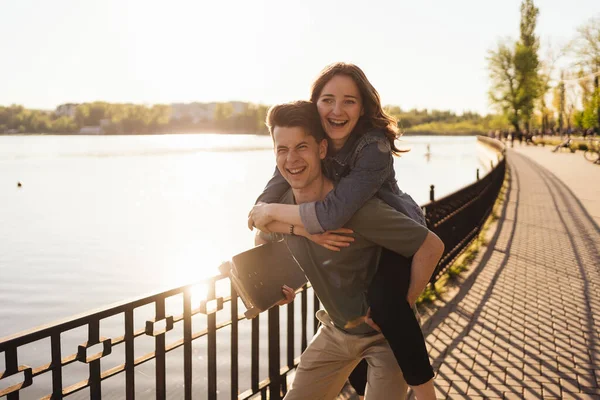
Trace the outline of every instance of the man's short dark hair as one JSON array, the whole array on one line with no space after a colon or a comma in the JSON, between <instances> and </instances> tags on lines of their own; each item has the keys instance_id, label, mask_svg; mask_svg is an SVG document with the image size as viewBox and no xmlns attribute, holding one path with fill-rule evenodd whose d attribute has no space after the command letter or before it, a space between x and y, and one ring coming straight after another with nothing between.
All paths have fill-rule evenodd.
<instances>
[{"instance_id":1,"label":"man's short dark hair","mask_svg":"<svg viewBox=\"0 0 600 400\"><path fill-rule=\"evenodd\" d=\"M293 102L275 105L270 108L267 114L266 120L266 124L272 137L275 127L300 127L304 129L306 134L313 136L318 144L325 138L325 133L322 126L316 105L309 101L297 101Z\"/></svg>"}]
</instances>

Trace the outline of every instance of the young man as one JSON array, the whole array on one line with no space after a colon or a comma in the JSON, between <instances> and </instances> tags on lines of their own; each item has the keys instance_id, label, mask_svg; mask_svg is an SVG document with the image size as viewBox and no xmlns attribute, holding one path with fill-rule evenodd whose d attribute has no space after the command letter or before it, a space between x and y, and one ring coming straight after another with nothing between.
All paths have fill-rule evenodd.
<instances>
[{"instance_id":1,"label":"young man","mask_svg":"<svg viewBox=\"0 0 600 400\"><path fill-rule=\"evenodd\" d=\"M407 257L413 257L412 268L418 268L425 272L423 276L430 276L443 251L443 245L437 236L419 224L395 210L379 199L373 197L352 218L346 227L354 230L354 243L338 252L333 252L300 236L296 236L292 225L284 237L290 250L304 270L324 308L316 314L322 325L301 358L292 387L286 396L286 400L307 399L333 399L338 395L348 376L362 358L369 362L369 370L366 399L405 399L407 387L395 357L385 338L367 323L360 323L368 313L367 290L377 268L382 246ZM327 152L327 143L316 108L311 102L298 102L275 106L269 111L267 122L274 141L277 167L291 188L279 201L285 204L299 204L323 199L333 188L333 183L322 174L321 163ZM257 245L273 239L273 235L258 233L256 240ZM428 278L417 284L421 291L427 283Z\"/></svg>"}]
</instances>

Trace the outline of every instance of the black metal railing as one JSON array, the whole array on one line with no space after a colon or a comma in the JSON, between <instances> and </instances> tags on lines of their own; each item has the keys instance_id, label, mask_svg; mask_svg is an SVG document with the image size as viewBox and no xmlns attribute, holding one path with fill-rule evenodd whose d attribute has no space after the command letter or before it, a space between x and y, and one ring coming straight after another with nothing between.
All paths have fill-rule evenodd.
<instances>
[{"instance_id":1,"label":"black metal railing","mask_svg":"<svg viewBox=\"0 0 600 400\"><path fill-rule=\"evenodd\" d=\"M430 198L431 202L423 206L428 227L440 237L445 245L445 251L432 277L431 282L435 282L462 252L477 236L491 212L504 181L506 166L504 143L484 136L477 139L484 144L492 147L498 151L498 163L492 167L487 175L479 180L479 170L477 170L477 181L439 200L434 199L433 184L431 188Z\"/></svg>"},{"instance_id":2,"label":"black metal railing","mask_svg":"<svg viewBox=\"0 0 600 400\"><path fill-rule=\"evenodd\" d=\"M195 285L188 285L115 305L64 321L0 339L0 381L0 396L12 400L31 398L58 399L82 394L84 398L158 398L198 398L217 399L217 393L229 392L231 399L280 399L286 392L289 374L298 364L300 355L319 325L315 317L308 319L309 302L316 313L320 304L310 286L305 287L295 301L284 307L274 308L266 313L268 367L265 375L261 368L261 328L265 329L264 313L248 322L239 311L240 299L224 274L206 279L206 297L195 306L192 295ZM445 241L446 249L433 279L437 278L477 234L492 208L504 179L505 163L503 157L488 175L457 192L423 206L429 227ZM122 318L123 335L103 335L103 322ZM154 363L152 384L141 393L139 387L143 384L137 371ZM168 355L181 352L174 363L182 368L181 376L175 376L167 371ZM240 354L250 336L250 361L240 367ZM230 354L217 351L219 333L229 335L227 346ZM71 365L85 368L84 378L72 384ZM228 363L228 375L224 381L217 378L221 363ZM241 372L250 374L250 384L242 388L240 378ZM78 335L75 341L69 339L74 329L85 329L88 334ZM118 388L108 384L112 378L124 375L124 379L117 384ZM113 365L108 362L112 356L121 361ZM180 382L173 387L169 383L172 379ZM193 329L198 322L202 323L201 329ZM136 358L136 352L149 348ZM39 363L46 356L50 362ZM135 318L139 314L145 316L140 320ZM218 315L228 317L218 321ZM283 340L286 350L281 351ZM295 331L298 323L301 331ZM42 365L31 366L34 362Z\"/></svg>"},{"instance_id":3,"label":"black metal railing","mask_svg":"<svg viewBox=\"0 0 600 400\"><path fill-rule=\"evenodd\" d=\"M268 311L268 378L260 380L259 368L260 315L249 322L238 311L240 302L233 288L229 287L229 295L217 297L216 288L220 282L230 284L225 275L218 275L204 281L208 287L206 300L201 301L197 307L192 308L192 292L195 285L188 285L103 309L59 323L0 339L0 355L4 355L5 370L0 373L0 398L6 396L8 400L21 399L20 394L43 376L50 377L51 387L48 393L32 392L23 398L61 399L86 389L89 394L83 398L100 399L103 394L103 382L118 374L125 374L124 396L118 398L132 399L136 397L136 368L150 361L154 362L155 384L150 392L159 400L167 397L167 381L166 354L182 347L183 386L175 390L175 398L217 398L217 332L226 328L230 328L229 357L230 364L229 389L232 399L248 399L260 394L263 399L268 392L271 399L279 398L285 392L287 385L286 375L297 366L299 356L307 345L309 336L315 333L318 324L314 319L310 328L308 322L308 299L313 290L307 285L299 295L301 307L300 348L295 351L294 340L296 336L294 303L280 308L287 316L286 332L287 344L285 365L280 367L280 310L275 308ZM251 339L250 388L239 395L239 370L238 355L241 336L239 327L240 321L248 322ZM45 339L50 339L50 362L39 366L31 366L19 356L19 349ZM199 352L205 352L206 362L206 375L201 377L205 382L197 383L199 379L193 380L192 343L201 338L206 338L206 345L199 348ZM104 337L99 333L102 320L121 315L124 319L124 335L113 337ZM88 369L87 378L65 387L63 383L65 367L75 363L86 364ZM88 333L79 345L72 345L71 354L62 357L64 340L60 336L70 331L84 326ZM155 305L154 317L136 327L134 323L134 311L149 305ZM136 342L144 337L154 338L153 350L138 357L134 357ZM123 355L125 362L108 369L102 369L102 360L118 350ZM166 335L178 325L183 327L181 337L171 342L166 342ZM166 304L168 300L176 297L183 297L178 307L171 307L171 311L179 309L180 313L167 313ZM193 331L192 318L198 315L203 316L203 329ZM229 319L217 323L218 311L228 312ZM315 295L311 301L315 311L320 307ZM12 378L13 383L5 383Z\"/></svg>"}]
</instances>

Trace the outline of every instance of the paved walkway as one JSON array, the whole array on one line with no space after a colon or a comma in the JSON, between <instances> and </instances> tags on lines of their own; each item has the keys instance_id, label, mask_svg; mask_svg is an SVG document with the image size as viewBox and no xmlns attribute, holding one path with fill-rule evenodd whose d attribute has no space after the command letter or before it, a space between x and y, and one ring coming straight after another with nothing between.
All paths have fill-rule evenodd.
<instances>
[{"instance_id":1,"label":"paved walkway","mask_svg":"<svg viewBox=\"0 0 600 400\"><path fill-rule=\"evenodd\" d=\"M516 145L513 150L530 158L551 172L568 187L581 202L584 207L600 227L600 166L592 164L583 157L583 153L579 151L574 154L569 152L563 151L555 153L551 152L551 147L531 146L520 146Z\"/></svg>"},{"instance_id":2,"label":"paved walkway","mask_svg":"<svg viewBox=\"0 0 600 400\"><path fill-rule=\"evenodd\" d=\"M600 185L600 167L576 162L574 157L583 158L581 154L553 154L549 157L539 149L509 150L510 184L500 220L488 246L447 302L441 300L423 328L437 375L435 382L438 398L467 399L497 398L512 399L600 399L600 229L590 214L592 210L576 197L574 184L568 186L540 163L546 163L565 177L585 177L586 185ZM588 205L600 200L597 194L589 199ZM580 196L590 192L581 184Z\"/></svg>"},{"instance_id":3,"label":"paved walkway","mask_svg":"<svg viewBox=\"0 0 600 400\"><path fill-rule=\"evenodd\" d=\"M550 148L517 147L508 151L510 177L506 200L496 227L489 232L489 245L481 251L471 269L427 311L426 321L423 327L434 368L437 372L435 383L438 399L600 399L600 167L584 160L581 153L552 153ZM347 391L343 398L358 398Z\"/></svg>"}]
</instances>

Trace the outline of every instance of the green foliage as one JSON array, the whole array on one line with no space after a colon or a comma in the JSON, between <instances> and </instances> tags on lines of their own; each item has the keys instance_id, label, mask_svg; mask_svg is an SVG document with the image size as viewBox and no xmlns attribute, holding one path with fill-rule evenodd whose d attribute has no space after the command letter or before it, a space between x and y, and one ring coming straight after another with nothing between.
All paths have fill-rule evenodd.
<instances>
[{"instance_id":1,"label":"green foliage","mask_svg":"<svg viewBox=\"0 0 600 400\"><path fill-rule=\"evenodd\" d=\"M388 105L384 107L386 112L398 121L398 126L403 133L418 134L462 135L471 135L486 134L492 130L499 130L504 129L508 126L509 122L506 116L502 114L498 115L494 114L483 116L475 112L467 111L459 115L451 111L443 110L422 110L414 109L407 111L403 111L399 106Z\"/></svg>"},{"instance_id":2,"label":"green foliage","mask_svg":"<svg viewBox=\"0 0 600 400\"><path fill-rule=\"evenodd\" d=\"M387 113L397 119L399 129L406 129L420 125L436 122L445 123L456 123L466 121L472 121L477 122L484 118L478 114L468 111L460 115L458 115L450 111L432 110L422 109L424 110L413 109L409 111L403 111L397 106L393 106L387 105L385 109Z\"/></svg>"},{"instance_id":3,"label":"green foliage","mask_svg":"<svg viewBox=\"0 0 600 400\"><path fill-rule=\"evenodd\" d=\"M540 73L540 62L538 57L539 45L539 39L535 35L535 31L539 9L533 4L533 0L523 0L521 6L520 39L514 43L508 41L500 42L496 50L489 50L487 59L492 85L489 92L489 97L492 103L498 106L506 116L515 130L520 131L522 122L528 128L533 115L536 100L544 93L544 80Z\"/></svg>"},{"instance_id":4,"label":"green foliage","mask_svg":"<svg viewBox=\"0 0 600 400\"><path fill-rule=\"evenodd\" d=\"M513 126L518 129L521 115L521 107L518 95L519 91L514 60L515 56L510 44L506 42L499 42L497 50L490 50L487 57L490 76L492 83L489 93L489 98L492 103L498 106Z\"/></svg>"},{"instance_id":5,"label":"green foliage","mask_svg":"<svg viewBox=\"0 0 600 400\"><path fill-rule=\"evenodd\" d=\"M170 107L166 105L156 105L150 106L131 104L119 104L103 102L96 102L92 103L85 103L77 105L75 113L75 120L78 128L85 126L101 126L104 132L110 134L128 134L157 133L166 128L169 122L170 111Z\"/></svg>"},{"instance_id":6,"label":"green foliage","mask_svg":"<svg viewBox=\"0 0 600 400\"><path fill-rule=\"evenodd\" d=\"M30 110L18 105L12 105L8 107L0 107L0 133L7 131L9 132L28 133L48 133L57 132L64 125L70 126L63 120L57 120L51 113L38 110Z\"/></svg>"},{"instance_id":7,"label":"green foliage","mask_svg":"<svg viewBox=\"0 0 600 400\"><path fill-rule=\"evenodd\" d=\"M518 95L522 109L522 116L526 124L528 125L534 110L534 101L541 95L541 80L539 75L540 63L538 56L539 46L539 39L534 33L539 13L539 9L535 7L532 0L524 0L521 6L520 37L520 41L516 45L514 62L519 91Z\"/></svg>"},{"instance_id":8,"label":"green foliage","mask_svg":"<svg viewBox=\"0 0 600 400\"><path fill-rule=\"evenodd\" d=\"M214 120L216 128L221 131L234 132L266 133L265 122L268 106L258 104L246 103L242 103L242 111L235 112L233 105L230 103L217 103L214 112Z\"/></svg>"},{"instance_id":9,"label":"green foliage","mask_svg":"<svg viewBox=\"0 0 600 400\"><path fill-rule=\"evenodd\" d=\"M236 112L232 103L191 104L198 109L214 107L214 114L202 119L186 114L177 118L172 117L172 106L161 104L149 106L144 105L95 102L63 106L73 106L71 117L66 115L59 107L55 113L51 112L27 109L19 105L0 107L0 133L77 133L84 127L101 127L104 134L139 134L216 131L255 133L266 133L265 120L268 106L249 103L235 103L244 109L240 112Z\"/></svg>"},{"instance_id":10,"label":"green foliage","mask_svg":"<svg viewBox=\"0 0 600 400\"><path fill-rule=\"evenodd\" d=\"M237 132L266 134L265 118L269 107L261 104L243 103L235 103L237 111L233 103L192 103L187 105L196 110L196 114L190 110L175 115L170 105L157 104L152 106L101 102L74 104L73 117L55 113L26 109L21 106L0 107L0 134L7 131L26 133L77 133L82 127L93 126L101 126L104 134L142 134L188 132ZM402 111L398 106L387 106L386 110L398 120L398 126L407 133L460 135L485 134L491 130L504 129L508 123L504 115L489 115L485 116L472 112L466 112L460 115L450 111L432 110L418 110ZM204 110L206 116L200 119L198 110Z\"/></svg>"},{"instance_id":11,"label":"green foliage","mask_svg":"<svg viewBox=\"0 0 600 400\"><path fill-rule=\"evenodd\" d=\"M600 89L596 89L591 96L587 100L584 104L584 109L581 114L581 120L580 118L582 128L585 129L596 127L598 127L599 121L600 97Z\"/></svg>"},{"instance_id":12,"label":"green foliage","mask_svg":"<svg viewBox=\"0 0 600 400\"><path fill-rule=\"evenodd\" d=\"M218 103L215 108L214 115L214 119L218 124L222 124L231 118L234 113L233 105L229 103Z\"/></svg>"},{"instance_id":13,"label":"green foliage","mask_svg":"<svg viewBox=\"0 0 600 400\"><path fill-rule=\"evenodd\" d=\"M477 113L467 112L460 116L448 111L437 111L435 110L431 113L433 118L428 118L428 114L426 110L420 114L418 119L414 117L412 125L403 131L406 133L421 134L463 135L484 135L492 130L505 129L508 124L507 119L502 115L493 115L481 116ZM401 124L407 119L400 117L399 122L400 127L408 125ZM420 122L415 124L414 120Z\"/></svg>"},{"instance_id":14,"label":"green foliage","mask_svg":"<svg viewBox=\"0 0 600 400\"><path fill-rule=\"evenodd\" d=\"M576 66L586 73L593 73L600 70L600 13L594 17L591 18L584 24L577 29L577 35L573 41L568 45L567 49L576 60Z\"/></svg>"},{"instance_id":15,"label":"green foliage","mask_svg":"<svg viewBox=\"0 0 600 400\"><path fill-rule=\"evenodd\" d=\"M73 133L78 131L77 125L74 119L66 116L62 116L54 120L52 132L61 133Z\"/></svg>"}]
</instances>

